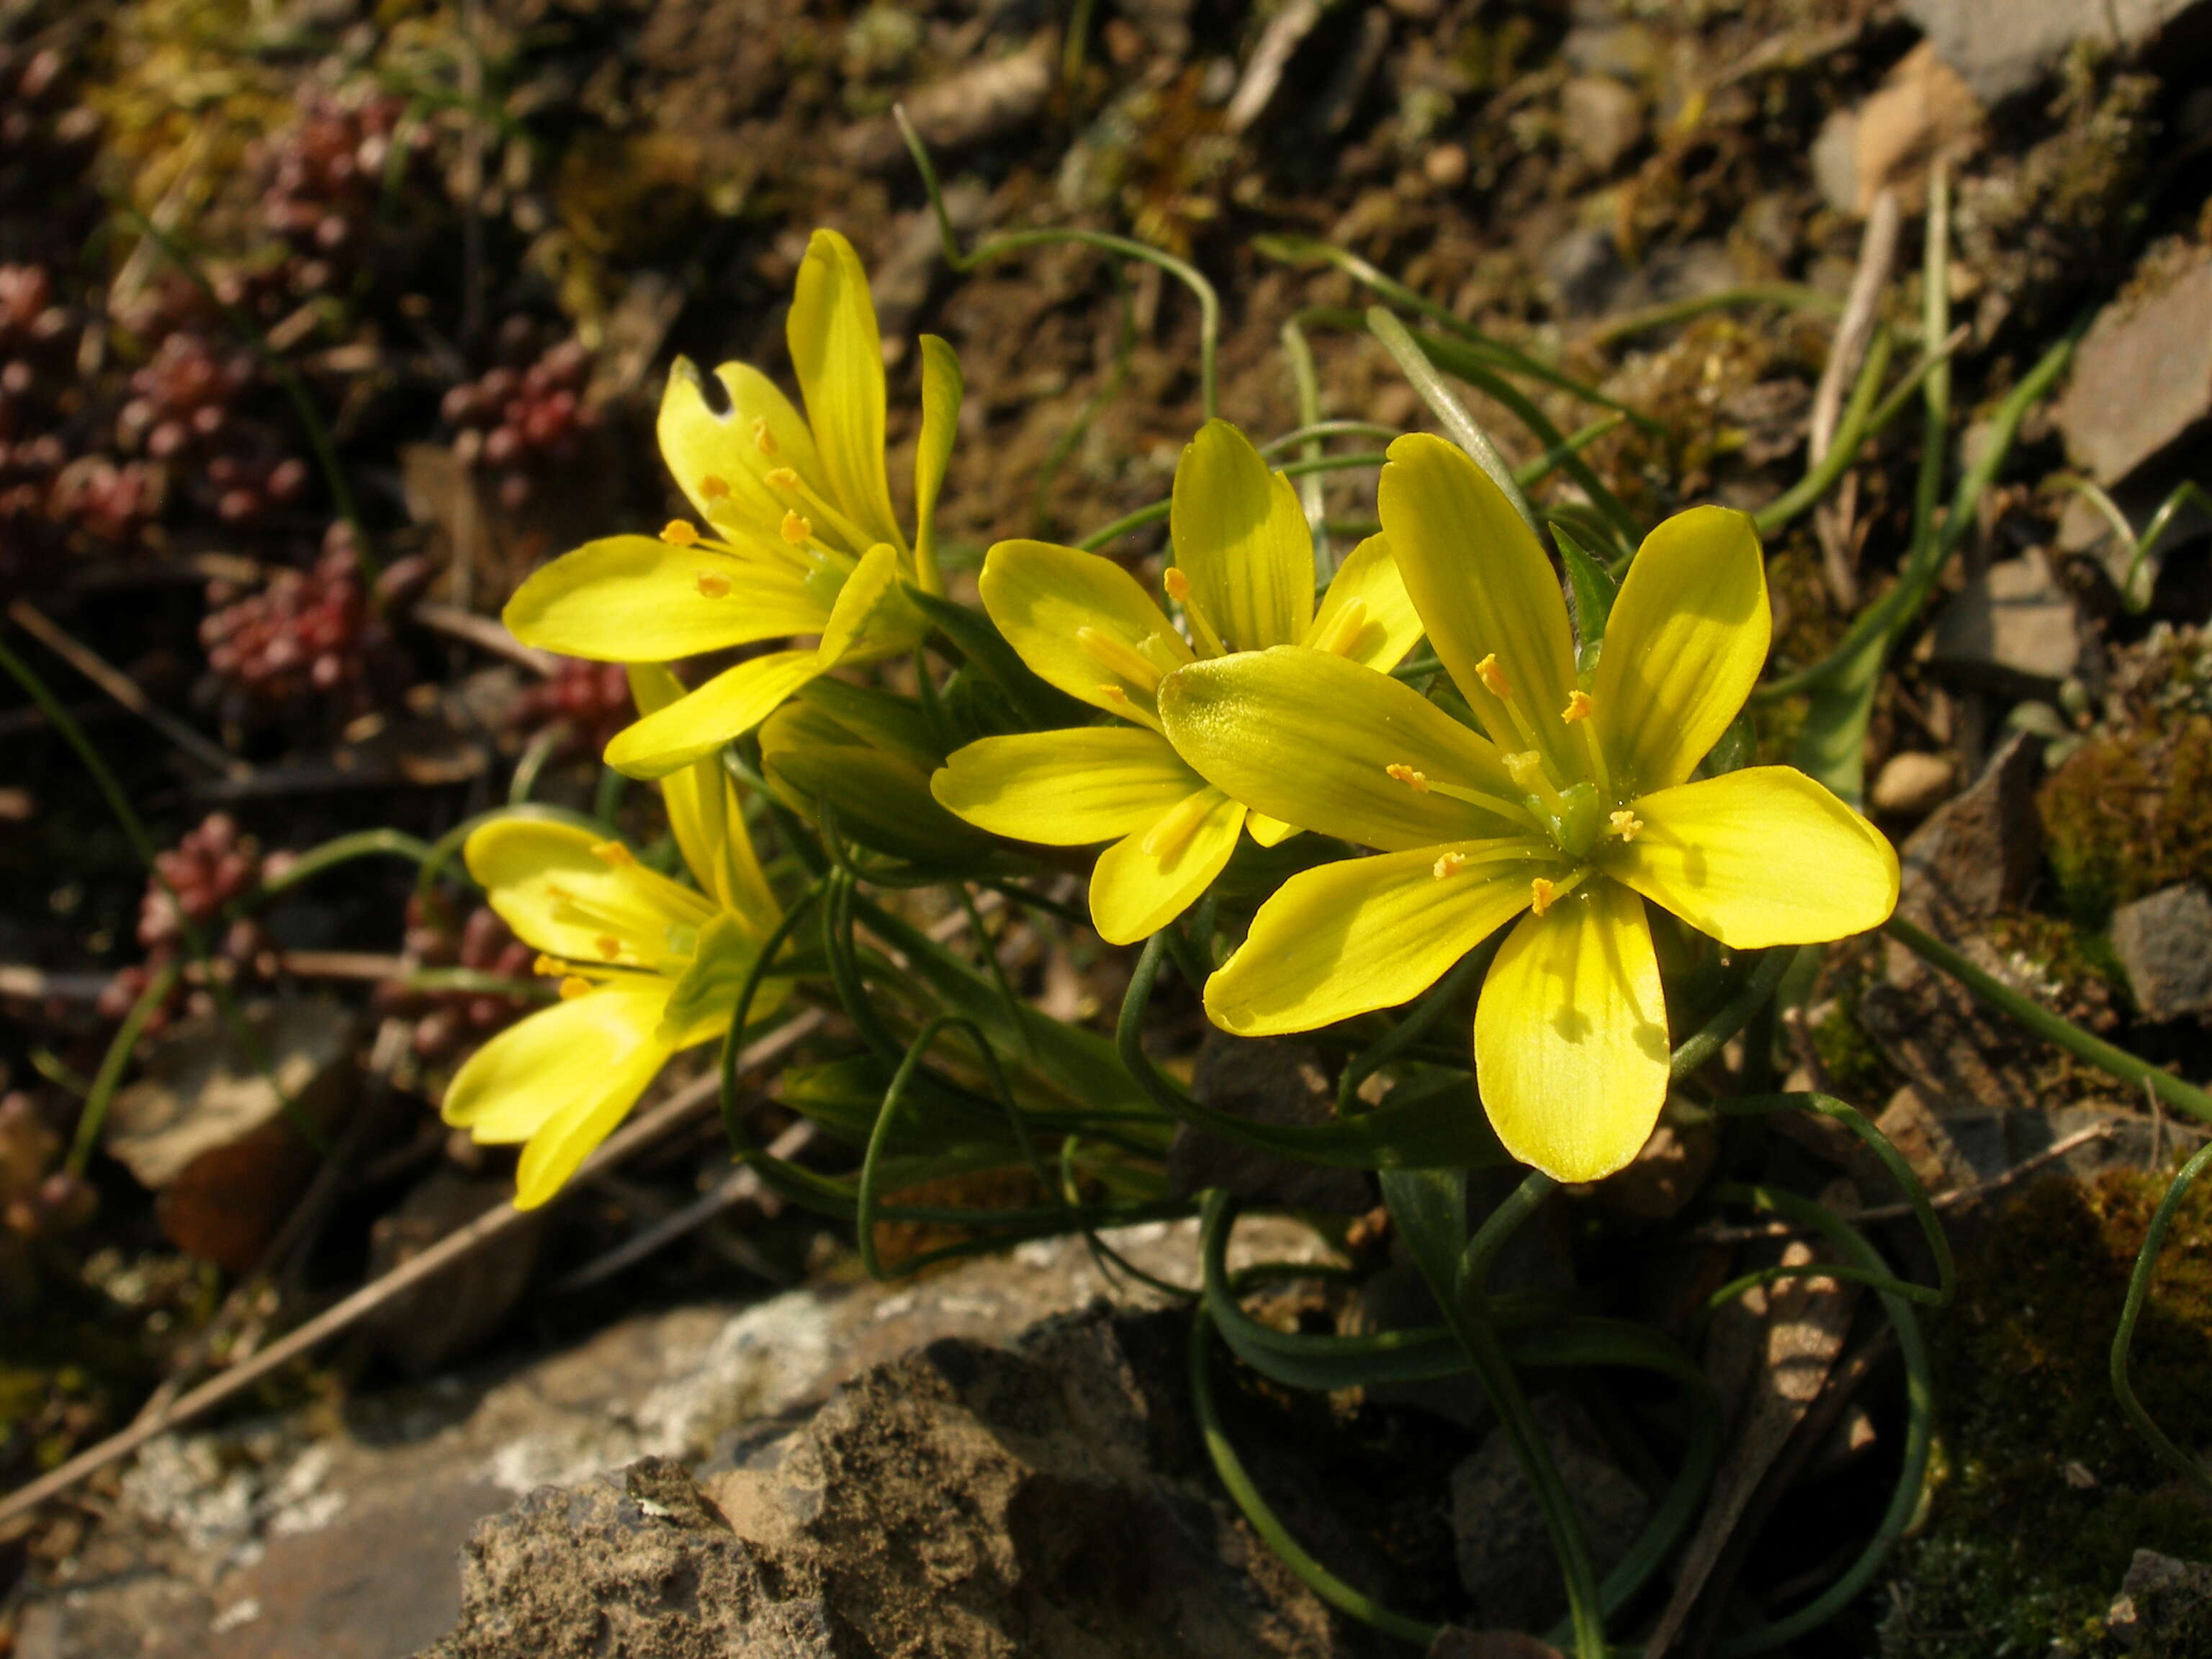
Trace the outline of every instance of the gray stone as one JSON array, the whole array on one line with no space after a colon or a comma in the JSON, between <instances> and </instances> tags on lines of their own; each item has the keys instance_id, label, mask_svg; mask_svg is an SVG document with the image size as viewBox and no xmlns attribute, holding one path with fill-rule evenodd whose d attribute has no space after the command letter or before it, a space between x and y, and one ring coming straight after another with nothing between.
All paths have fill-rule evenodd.
<instances>
[{"instance_id":1,"label":"gray stone","mask_svg":"<svg viewBox=\"0 0 2212 1659\"><path fill-rule=\"evenodd\" d=\"M1949 796L1955 787L1957 768L1948 757L1908 750L1889 757L1877 775L1869 792L1869 802L1875 811L1908 817L1923 817Z\"/></svg>"},{"instance_id":2,"label":"gray stone","mask_svg":"<svg viewBox=\"0 0 2212 1659\"><path fill-rule=\"evenodd\" d=\"M2047 690L2081 669L2083 657L2081 623L2074 599L2039 554L1992 564L1944 604L1934 620L1929 655L1933 665L1962 678L2020 691Z\"/></svg>"},{"instance_id":3,"label":"gray stone","mask_svg":"<svg viewBox=\"0 0 2212 1659\"><path fill-rule=\"evenodd\" d=\"M2138 1547L2106 1619L2107 1633L2122 1650L2146 1659L2185 1659L2202 1651L2184 1626L2185 1621L2201 1633L2205 1610L2212 1602L2212 1565L2186 1561Z\"/></svg>"},{"instance_id":4,"label":"gray stone","mask_svg":"<svg viewBox=\"0 0 2212 1659\"><path fill-rule=\"evenodd\" d=\"M1985 920L2024 894L2038 867L2042 851L2042 827L2034 797L2040 772L2040 744L2028 733L2016 733L1993 756L1972 786L1937 809L1899 848L1902 881L1899 911L1923 926L1958 919Z\"/></svg>"},{"instance_id":5,"label":"gray stone","mask_svg":"<svg viewBox=\"0 0 2212 1659\"><path fill-rule=\"evenodd\" d=\"M2068 386L2052 411L2075 461L2103 484L2117 483L2145 465L2212 414L2212 253L2197 258L2148 296L2125 296L2105 307L2080 345Z\"/></svg>"},{"instance_id":6,"label":"gray stone","mask_svg":"<svg viewBox=\"0 0 2212 1659\"><path fill-rule=\"evenodd\" d=\"M1283 1040L1241 1038L1209 1029L1201 1044L1192 1079L1192 1093L1201 1104L1260 1125L1297 1127L1326 1122L1334 1115L1334 1092L1317 1048ZM1294 1162L1224 1137L1179 1126L1171 1142L1167 1170L1174 1191L1185 1196L1215 1186L1246 1201L1362 1214L1376 1201L1371 1184L1360 1172Z\"/></svg>"},{"instance_id":7,"label":"gray stone","mask_svg":"<svg viewBox=\"0 0 2212 1659\"><path fill-rule=\"evenodd\" d=\"M2110 938L2143 1018L2158 1022L2212 1011L2212 899L2199 887L2185 884L2170 887L2117 908L2112 918Z\"/></svg>"},{"instance_id":8,"label":"gray stone","mask_svg":"<svg viewBox=\"0 0 2212 1659\"><path fill-rule=\"evenodd\" d=\"M1561 115L1566 140L1596 173L1607 175L1640 141L1644 133L1644 104L1635 91L1612 76L1576 76L1561 90Z\"/></svg>"},{"instance_id":9,"label":"gray stone","mask_svg":"<svg viewBox=\"0 0 2212 1659\"><path fill-rule=\"evenodd\" d=\"M2149 44L2167 27L2201 4L2203 0L1901 0L1901 9L1986 105L2028 89L2050 73L2076 45L2086 42L2111 50L2134 50Z\"/></svg>"},{"instance_id":10,"label":"gray stone","mask_svg":"<svg viewBox=\"0 0 2212 1659\"><path fill-rule=\"evenodd\" d=\"M1460 1578L1486 1624L1522 1629L1546 1629L1565 1608L1565 1598L1542 1512L1507 1431L1500 1426L1452 1474L1453 1511ZM1624 1558L1650 1516L1649 1497L1603 1452L1601 1440L1583 1409L1564 1396L1548 1395L1532 1402L1532 1410L1575 1509L1601 1577Z\"/></svg>"}]
</instances>

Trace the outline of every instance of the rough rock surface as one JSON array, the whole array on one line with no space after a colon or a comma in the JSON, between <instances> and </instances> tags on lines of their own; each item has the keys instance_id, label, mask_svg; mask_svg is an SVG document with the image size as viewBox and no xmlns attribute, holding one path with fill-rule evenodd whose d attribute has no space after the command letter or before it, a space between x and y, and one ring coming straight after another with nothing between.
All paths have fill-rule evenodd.
<instances>
[{"instance_id":1,"label":"rough rock surface","mask_svg":"<svg viewBox=\"0 0 2212 1659\"><path fill-rule=\"evenodd\" d=\"M2052 412L2073 458L2102 483L2121 483L2212 414L2212 331L2203 325L2212 309L2212 255L2201 256L2167 278L2148 296L2124 296L2105 307L2081 343L2069 385Z\"/></svg>"},{"instance_id":2,"label":"rough rock surface","mask_svg":"<svg viewBox=\"0 0 2212 1659\"><path fill-rule=\"evenodd\" d=\"M2203 1651L2202 1644L2212 1635L2212 1565L2182 1560L2140 1548L2136 1551L2106 1620L2108 1632L2121 1650L2142 1659L2179 1659Z\"/></svg>"},{"instance_id":3,"label":"rough rock surface","mask_svg":"<svg viewBox=\"0 0 2212 1659\"><path fill-rule=\"evenodd\" d=\"M1901 0L1901 9L1984 103L1992 103L2031 88L2055 68L2077 44L2086 43L2112 50L2139 50L2202 3L2202 0Z\"/></svg>"},{"instance_id":4,"label":"rough rock surface","mask_svg":"<svg viewBox=\"0 0 2212 1659\"><path fill-rule=\"evenodd\" d=\"M1239 1659L1366 1653L1376 1639L1333 1615L1268 1553L1209 1482L1180 1382L1188 1324L1174 1312L1117 1316L1103 1309L1041 1325L1010 1348L950 1338L862 1373L803 1426L699 1486L677 1464L653 1460L571 1489L544 1489L480 1528L468 1547L461 1623L421 1659L689 1659L739 1653L767 1658L1104 1659L1121 1655Z\"/></svg>"},{"instance_id":5,"label":"rough rock surface","mask_svg":"<svg viewBox=\"0 0 2212 1659\"><path fill-rule=\"evenodd\" d=\"M1975 576L1936 613L1931 634L1932 663L1958 677L2012 690L2046 692L2080 669L2083 656L2080 623L2073 599L2041 556L2033 555L1996 563Z\"/></svg>"},{"instance_id":6,"label":"rough rock surface","mask_svg":"<svg viewBox=\"0 0 2212 1659\"><path fill-rule=\"evenodd\" d=\"M2117 908L2112 920L2111 939L2138 1007L2147 1019L2166 1020L2212 1011L2212 901L2201 888L2185 884L2166 888Z\"/></svg>"}]
</instances>

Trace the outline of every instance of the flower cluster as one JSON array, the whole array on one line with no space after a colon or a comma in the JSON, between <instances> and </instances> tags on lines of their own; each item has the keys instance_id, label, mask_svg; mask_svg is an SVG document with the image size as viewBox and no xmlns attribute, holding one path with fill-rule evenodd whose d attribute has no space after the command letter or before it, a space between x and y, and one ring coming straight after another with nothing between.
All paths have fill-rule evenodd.
<instances>
[{"instance_id":1,"label":"flower cluster","mask_svg":"<svg viewBox=\"0 0 2212 1659\"><path fill-rule=\"evenodd\" d=\"M466 854L492 904L561 979L563 1001L490 1042L457 1079L446 1115L485 1139L525 1139L523 1201L540 1200L615 1123L670 1052L715 1034L782 911L749 840L724 748L736 741L785 807L813 823L844 870L861 849L896 861L903 885L1059 866L1088 847L1090 921L1115 945L1172 933L1186 963L1243 933L1203 984L1211 1020L1246 1036L1313 1030L1407 1004L1496 938L1473 1018L1471 1073L1491 1130L1510 1156L1561 1181L1591 1181L1625 1166L1649 1138L1670 1089L1667 962L1696 933L1733 952L1834 939L1881 925L1897 900L1899 864L1879 832L1811 778L1786 767L1710 764L1765 664L1771 628L1761 545L1746 515L1700 507L1659 525L1613 580L1594 562L1572 621L1552 560L1511 496L1468 453L1425 434L1399 437L1381 471L1377 533L1329 570L1292 485L1233 424L1209 420L1181 456L1157 590L1103 555L1036 541L1001 541L981 561L979 614L946 595L932 527L963 391L950 347L925 337L911 537L893 510L884 464L885 375L864 272L842 237L817 231L802 266L787 331L805 414L756 368L725 364L711 402L696 368L678 362L659 413L661 451L695 516L585 544L526 580L505 617L526 643L629 669L641 716L607 744L610 765L660 782L693 888L582 829L509 820L476 831ZM747 654L690 690L663 664L734 649ZM940 686L918 647L963 664ZM1424 638L1435 662L1406 666Z\"/></svg>"}]
</instances>

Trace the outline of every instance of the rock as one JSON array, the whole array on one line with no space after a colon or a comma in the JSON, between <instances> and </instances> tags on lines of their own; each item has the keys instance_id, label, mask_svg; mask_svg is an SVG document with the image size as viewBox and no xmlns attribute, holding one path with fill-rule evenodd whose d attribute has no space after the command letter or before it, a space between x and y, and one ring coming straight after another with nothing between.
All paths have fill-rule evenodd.
<instances>
[{"instance_id":1,"label":"rock","mask_svg":"<svg viewBox=\"0 0 2212 1659\"><path fill-rule=\"evenodd\" d=\"M2107 1633L2122 1650L2146 1659L2179 1659L2203 1651L2201 1644L2212 1635L2212 1565L2185 1561L2139 1547L2135 1553L2106 1620Z\"/></svg>"},{"instance_id":2,"label":"rock","mask_svg":"<svg viewBox=\"0 0 2212 1659\"><path fill-rule=\"evenodd\" d=\"M1717 1158L1717 1139L1708 1126L1661 1122L1629 1165L1595 1184L1591 1190L1595 1200L1613 1212L1639 1221L1670 1220L1696 1195Z\"/></svg>"},{"instance_id":3,"label":"rock","mask_svg":"<svg viewBox=\"0 0 2212 1659\"><path fill-rule=\"evenodd\" d=\"M1201 1044L1193 1076L1192 1092L1202 1104L1258 1123L1276 1126L1310 1125L1327 1121L1334 1115L1334 1093L1319 1051L1307 1045L1275 1039L1246 1039L1209 1029ZM1170 1146L1167 1170L1173 1191L1183 1196L1215 1186L1245 1201L1358 1214L1370 1209L1375 1200L1371 1184L1361 1172L1297 1163L1224 1138L1179 1125Z\"/></svg>"},{"instance_id":4,"label":"rock","mask_svg":"<svg viewBox=\"0 0 2212 1659\"><path fill-rule=\"evenodd\" d=\"M491 1340L529 1283L537 1261L541 1228L525 1223L477 1249L438 1277L392 1298L364 1322L363 1329L384 1352L411 1376L423 1376L477 1351ZM370 1264L372 1278L386 1273L512 1197L512 1183L506 1179L473 1179L443 1164L411 1189L394 1211L375 1221L371 1231Z\"/></svg>"},{"instance_id":5,"label":"rock","mask_svg":"<svg viewBox=\"0 0 2212 1659\"><path fill-rule=\"evenodd\" d=\"M2035 86L2079 43L2087 42L2118 51L2136 51L2151 43L2170 26L2202 4L2202 0L1901 0L1901 9L1984 104L1992 104Z\"/></svg>"},{"instance_id":6,"label":"rock","mask_svg":"<svg viewBox=\"0 0 2212 1659\"><path fill-rule=\"evenodd\" d=\"M1179 1312L1118 1316L1103 1309L1040 1326L1008 1347L947 1339L861 1373L803 1426L700 1486L678 1466L653 1460L575 1489L544 1489L480 1528L468 1547L461 1622L420 1659L519 1659L529 1655L690 1659L743 1652L769 1659L827 1659L848 1654L924 1653L948 1659L1097 1659L1121 1653L1244 1659L1371 1653L1376 1639L1332 1614L1257 1539L1212 1481L1182 1385L1188 1323Z\"/></svg>"},{"instance_id":7,"label":"rock","mask_svg":"<svg viewBox=\"0 0 2212 1659\"><path fill-rule=\"evenodd\" d=\"M1585 76L1569 79L1561 91L1561 117L1567 142L1597 174L1608 174L1644 137L1643 101L1633 89L1612 76Z\"/></svg>"},{"instance_id":8,"label":"rock","mask_svg":"<svg viewBox=\"0 0 2212 1659\"><path fill-rule=\"evenodd\" d=\"M1486 1623L1522 1629L1545 1629L1565 1610L1565 1604L1542 1514L1507 1432L1500 1426L1452 1473L1452 1500L1460 1579ZM1575 1508L1601 1577L1624 1558L1649 1517L1650 1498L1602 1450L1602 1441L1582 1409L1563 1395L1547 1395L1532 1401L1532 1409Z\"/></svg>"},{"instance_id":9,"label":"rock","mask_svg":"<svg viewBox=\"0 0 2212 1659\"><path fill-rule=\"evenodd\" d=\"M1985 920L2024 893L2042 857L2042 830L2034 793L2041 767L2039 744L2029 733L2014 733L1990 760L1971 787L1941 806L1899 848L1901 875L1900 912L1923 925L1955 919Z\"/></svg>"},{"instance_id":10,"label":"rock","mask_svg":"<svg viewBox=\"0 0 2212 1659\"><path fill-rule=\"evenodd\" d=\"M908 95L904 106L919 135L941 160L947 154L1014 134L1040 114L1057 82L1060 58L1058 31L1047 27L1018 51L1002 57L986 58ZM906 164L907 154L902 137L890 118L879 118L846 129L836 144L843 161L866 172L884 171Z\"/></svg>"},{"instance_id":11,"label":"rock","mask_svg":"<svg viewBox=\"0 0 2212 1659\"><path fill-rule=\"evenodd\" d=\"M2076 352L2069 382L2052 410L2073 460L2103 484L2117 483L2145 465L2212 414L2212 330L2204 325L2212 311L2212 252L2201 252L2147 297L2123 296L2100 313Z\"/></svg>"},{"instance_id":12,"label":"rock","mask_svg":"<svg viewBox=\"0 0 2212 1659\"><path fill-rule=\"evenodd\" d=\"M1876 1120L1876 1126L1890 1140L1930 1193L1968 1188L1999 1176L2016 1161L2008 1140L2006 1115L1965 1101L1943 1098L1908 1085L1898 1089ZM1878 1191L1889 1184L1885 1173L1866 1166L1871 1160L1854 1161L1854 1175L1864 1170L1861 1183Z\"/></svg>"},{"instance_id":13,"label":"rock","mask_svg":"<svg viewBox=\"0 0 2212 1659\"><path fill-rule=\"evenodd\" d=\"M2180 884L2117 908L2112 919L2111 938L2140 1012L2147 1019L2158 1022L2212 1011L2212 901L2200 887Z\"/></svg>"},{"instance_id":14,"label":"rock","mask_svg":"<svg viewBox=\"0 0 2212 1659\"><path fill-rule=\"evenodd\" d=\"M1630 275L1611 231L1601 226L1584 226L1568 231L1544 250L1540 261L1542 274L1553 291L1554 304L1569 317L1594 317L1610 308L1613 296Z\"/></svg>"},{"instance_id":15,"label":"rock","mask_svg":"<svg viewBox=\"0 0 2212 1659\"><path fill-rule=\"evenodd\" d=\"M1815 142L1814 173L1824 196L1838 210L1864 217L1884 187L1894 189L1906 210L1916 210L1924 201L1929 172L1936 161L1954 164L1972 153L1982 135L1982 110L1972 92L1929 43L1923 42L1893 67L1881 86L1855 111L1838 111L1830 117Z\"/></svg>"},{"instance_id":16,"label":"rock","mask_svg":"<svg viewBox=\"0 0 2212 1659\"><path fill-rule=\"evenodd\" d=\"M1423 158L1423 173L1428 181L1439 189L1452 190L1465 183L1470 169L1469 158L1464 147L1457 143L1445 143L1432 147Z\"/></svg>"},{"instance_id":17,"label":"rock","mask_svg":"<svg viewBox=\"0 0 2212 1659\"><path fill-rule=\"evenodd\" d=\"M1907 750L1893 756L1885 763L1872 785L1869 798L1875 811L1908 817L1923 817L1948 797L1954 787L1956 768L1948 757Z\"/></svg>"},{"instance_id":18,"label":"rock","mask_svg":"<svg viewBox=\"0 0 2212 1659\"><path fill-rule=\"evenodd\" d=\"M1928 653L1931 663L1959 678L2021 692L2048 691L2081 669L2083 658L2080 618L2075 601L2040 554L1992 564L1945 603L1934 619Z\"/></svg>"}]
</instances>

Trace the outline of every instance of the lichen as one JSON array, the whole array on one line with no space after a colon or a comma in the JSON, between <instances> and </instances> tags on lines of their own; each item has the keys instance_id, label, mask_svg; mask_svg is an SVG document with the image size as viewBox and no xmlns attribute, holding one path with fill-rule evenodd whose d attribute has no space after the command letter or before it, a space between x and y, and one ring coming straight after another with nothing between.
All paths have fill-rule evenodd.
<instances>
[{"instance_id":1,"label":"lichen","mask_svg":"<svg viewBox=\"0 0 2212 1659\"><path fill-rule=\"evenodd\" d=\"M2108 1350L2134 1260L2162 1188L2154 1178L2118 1170L2087 1184L2051 1180L2034 1188L2006 1214L1962 1273L1959 1298L1934 1333L1940 1450L1927 1528L1898 1556L1881 1642L1884 1659L1985 1659L2002 1654L2063 1655L2096 1651L2104 1615L2137 1547L2199 1560L2212 1553L2212 1511L2162 1466L2126 1422L2108 1384ZM2184 1447L2212 1444L2212 1401L2202 1387L2212 1352L2212 1194L2192 1194L2168 1236L2132 1350L2131 1377L2143 1405Z\"/></svg>"}]
</instances>

